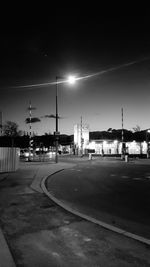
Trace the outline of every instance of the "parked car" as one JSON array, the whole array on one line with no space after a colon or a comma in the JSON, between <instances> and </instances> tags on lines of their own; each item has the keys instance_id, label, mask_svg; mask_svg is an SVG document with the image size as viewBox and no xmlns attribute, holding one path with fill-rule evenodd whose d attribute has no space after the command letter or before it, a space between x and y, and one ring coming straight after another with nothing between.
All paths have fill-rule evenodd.
<instances>
[{"instance_id":1,"label":"parked car","mask_svg":"<svg viewBox=\"0 0 150 267\"><path fill-rule=\"evenodd\" d=\"M29 156L29 149L20 149L20 158L28 158ZM31 156L33 156L33 152L31 150Z\"/></svg>"}]
</instances>

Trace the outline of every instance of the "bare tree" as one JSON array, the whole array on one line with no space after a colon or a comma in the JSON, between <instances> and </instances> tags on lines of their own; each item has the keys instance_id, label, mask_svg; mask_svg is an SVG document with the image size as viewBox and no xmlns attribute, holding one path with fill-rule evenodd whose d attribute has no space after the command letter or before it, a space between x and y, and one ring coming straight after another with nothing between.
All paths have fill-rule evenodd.
<instances>
[{"instance_id":1,"label":"bare tree","mask_svg":"<svg viewBox=\"0 0 150 267\"><path fill-rule=\"evenodd\" d=\"M17 123L10 121L6 121L6 122L3 126L3 135L7 136L11 136L15 137L16 136L20 136L22 133L23 132L18 129L19 127Z\"/></svg>"},{"instance_id":2,"label":"bare tree","mask_svg":"<svg viewBox=\"0 0 150 267\"><path fill-rule=\"evenodd\" d=\"M141 131L141 127L138 125L136 125L136 126L132 128L134 132L140 132Z\"/></svg>"},{"instance_id":3,"label":"bare tree","mask_svg":"<svg viewBox=\"0 0 150 267\"><path fill-rule=\"evenodd\" d=\"M3 126L3 135L6 136L11 137L12 147L14 146L14 138L21 135L22 133L23 132L18 129L19 127L17 123L10 121L6 121L4 125Z\"/></svg>"}]
</instances>

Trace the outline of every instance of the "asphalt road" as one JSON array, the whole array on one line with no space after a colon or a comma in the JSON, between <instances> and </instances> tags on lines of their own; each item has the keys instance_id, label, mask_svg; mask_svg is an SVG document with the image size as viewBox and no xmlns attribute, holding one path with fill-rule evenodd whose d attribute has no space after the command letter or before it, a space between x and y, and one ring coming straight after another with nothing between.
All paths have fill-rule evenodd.
<instances>
[{"instance_id":1,"label":"asphalt road","mask_svg":"<svg viewBox=\"0 0 150 267\"><path fill-rule=\"evenodd\" d=\"M135 234L137 234L150 239L150 165L135 164L133 161L128 163L115 160L114 161L96 160L92 161L87 161L77 164L77 166L63 171L56 174L49 179L48 185L48 189L53 193L56 198L58 198L76 210L92 217L113 225Z\"/></svg>"}]
</instances>

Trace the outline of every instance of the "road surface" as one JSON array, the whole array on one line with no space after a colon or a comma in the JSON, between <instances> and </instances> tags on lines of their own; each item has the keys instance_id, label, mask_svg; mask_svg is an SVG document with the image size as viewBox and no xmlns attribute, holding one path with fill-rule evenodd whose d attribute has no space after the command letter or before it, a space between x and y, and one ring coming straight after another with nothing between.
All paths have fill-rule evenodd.
<instances>
[{"instance_id":1,"label":"road surface","mask_svg":"<svg viewBox=\"0 0 150 267\"><path fill-rule=\"evenodd\" d=\"M76 210L100 220L118 227L130 232L140 235L149 239L150 237L150 165L146 165L136 164L133 162L128 163L115 160L116 161L95 160L91 161L86 161L81 164L80 163L75 167L63 171L56 174L49 179L48 180L48 189L54 196L67 204Z\"/></svg>"}]
</instances>

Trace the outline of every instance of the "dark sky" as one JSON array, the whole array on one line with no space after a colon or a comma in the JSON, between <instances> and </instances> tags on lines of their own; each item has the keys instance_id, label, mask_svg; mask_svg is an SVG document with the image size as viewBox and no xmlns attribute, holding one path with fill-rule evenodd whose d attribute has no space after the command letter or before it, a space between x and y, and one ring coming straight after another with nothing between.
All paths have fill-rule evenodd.
<instances>
[{"instance_id":1,"label":"dark sky","mask_svg":"<svg viewBox=\"0 0 150 267\"><path fill-rule=\"evenodd\" d=\"M131 129L137 124L143 129L150 127L149 119L150 109L149 101L150 99L150 22L148 16L114 16L90 13L76 12L64 12L54 13L50 10L48 17L28 18L28 14L25 16L16 16L5 23L1 23L0 32L1 37L0 48L0 108L3 113L3 121L10 120L17 122L22 130L28 131L29 125L25 125L25 120L28 115L27 109L30 99L33 106L37 108L32 115L41 118L41 122L35 123L32 129L39 134L55 130L55 119L42 118L44 115L55 114L55 85L31 87L31 86L24 88L19 86L51 82L54 82L56 76L60 76L67 77L68 74L74 74L78 77L99 73L98 75L85 79L77 81L73 86L65 84L59 85L59 115L64 118L59 121L60 132L65 133L72 134L74 124L79 123L81 115L83 118L83 122L88 123L91 131L98 130L106 130L111 127L114 128L121 128L121 108L124 107L124 128ZM100 72L104 70L109 70L102 74ZM128 63L135 63L130 65L124 65Z\"/></svg>"}]
</instances>

